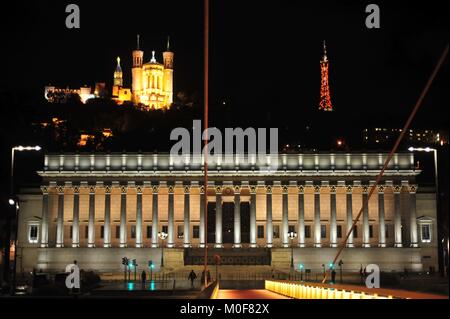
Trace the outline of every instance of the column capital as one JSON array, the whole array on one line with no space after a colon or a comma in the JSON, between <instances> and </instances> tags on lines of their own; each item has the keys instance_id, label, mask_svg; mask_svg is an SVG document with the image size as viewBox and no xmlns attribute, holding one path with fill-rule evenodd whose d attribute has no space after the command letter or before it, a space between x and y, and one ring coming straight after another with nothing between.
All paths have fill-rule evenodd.
<instances>
[{"instance_id":1,"label":"column capital","mask_svg":"<svg viewBox=\"0 0 450 319\"><path fill-rule=\"evenodd\" d=\"M191 187L189 185L185 185L183 186L184 194L190 194Z\"/></svg>"},{"instance_id":2,"label":"column capital","mask_svg":"<svg viewBox=\"0 0 450 319\"><path fill-rule=\"evenodd\" d=\"M409 185L408 189L410 194L415 194L417 191L418 185L410 184L412 185Z\"/></svg>"},{"instance_id":3,"label":"column capital","mask_svg":"<svg viewBox=\"0 0 450 319\"><path fill-rule=\"evenodd\" d=\"M143 186L141 185L136 185L136 191L138 195L141 195L143 192Z\"/></svg>"},{"instance_id":4,"label":"column capital","mask_svg":"<svg viewBox=\"0 0 450 319\"><path fill-rule=\"evenodd\" d=\"M236 196L237 195L240 194L241 190L241 186L240 185L236 185L232 188L234 188L234 192Z\"/></svg>"},{"instance_id":5,"label":"column capital","mask_svg":"<svg viewBox=\"0 0 450 319\"><path fill-rule=\"evenodd\" d=\"M250 188L250 193L252 194L256 194L257 186L255 185L251 185Z\"/></svg>"},{"instance_id":6,"label":"column capital","mask_svg":"<svg viewBox=\"0 0 450 319\"><path fill-rule=\"evenodd\" d=\"M215 191L216 195L221 195L222 193L222 186L218 185L219 186L215 186Z\"/></svg>"},{"instance_id":7,"label":"column capital","mask_svg":"<svg viewBox=\"0 0 450 319\"><path fill-rule=\"evenodd\" d=\"M314 194L320 194L321 186L319 185L315 185L313 186L314 188Z\"/></svg>"},{"instance_id":8,"label":"column capital","mask_svg":"<svg viewBox=\"0 0 450 319\"><path fill-rule=\"evenodd\" d=\"M121 194L126 194L128 190L128 186L124 185L121 185L120 188L121 190Z\"/></svg>"},{"instance_id":9,"label":"column capital","mask_svg":"<svg viewBox=\"0 0 450 319\"><path fill-rule=\"evenodd\" d=\"M155 185L153 185L152 188L152 193L154 194L158 194L159 188L159 186Z\"/></svg>"},{"instance_id":10,"label":"column capital","mask_svg":"<svg viewBox=\"0 0 450 319\"><path fill-rule=\"evenodd\" d=\"M48 186L41 186L40 188L42 193L45 195L48 195L49 191Z\"/></svg>"},{"instance_id":11,"label":"column capital","mask_svg":"<svg viewBox=\"0 0 450 319\"><path fill-rule=\"evenodd\" d=\"M288 185L282 185L282 194L287 194L288 192Z\"/></svg>"},{"instance_id":12,"label":"column capital","mask_svg":"<svg viewBox=\"0 0 450 319\"><path fill-rule=\"evenodd\" d=\"M272 185L265 185L267 195L268 194L272 194Z\"/></svg>"},{"instance_id":13,"label":"column capital","mask_svg":"<svg viewBox=\"0 0 450 319\"><path fill-rule=\"evenodd\" d=\"M305 186L303 185L299 185L298 188L298 193L300 194L304 194Z\"/></svg>"},{"instance_id":14,"label":"column capital","mask_svg":"<svg viewBox=\"0 0 450 319\"><path fill-rule=\"evenodd\" d=\"M174 192L174 185L169 185L168 188L168 192L169 194L173 194Z\"/></svg>"},{"instance_id":15,"label":"column capital","mask_svg":"<svg viewBox=\"0 0 450 319\"><path fill-rule=\"evenodd\" d=\"M353 192L353 185L349 185L351 184L347 185L346 186L346 193L348 194L352 194Z\"/></svg>"},{"instance_id":16,"label":"column capital","mask_svg":"<svg viewBox=\"0 0 450 319\"><path fill-rule=\"evenodd\" d=\"M393 189L394 194L400 194L401 192L402 186L400 185L395 185L394 184Z\"/></svg>"},{"instance_id":17,"label":"column capital","mask_svg":"<svg viewBox=\"0 0 450 319\"><path fill-rule=\"evenodd\" d=\"M337 189L336 185L330 185L329 187L331 195L332 194L336 194L336 189Z\"/></svg>"},{"instance_id":18,"label":"column capital","mask_svg":"<svg viewBox=\"0 0 450 319\"><path fill-rule=\"evenodd\" d=\"M385 186L383 185L378 185L377 187L379 195L380 194L384 194Z\"/></svg>"},{"instance_id":19,"label":"column capital","mask_svg":"<svg viewBox=\"0 0 450 319\"><path fill-rule=\"evenodd\" d=\"M58 195L64 195L64 193L65 187L60 185L58 186L57 187L57 191Z\"/></svg>"},{"instance_id":20,"label":"column capital","mask_svg":"<svg viewBox=\"0 0 450 319\"><path fill-rule=\"evenodd\" d=\"M110 185L106 185L105 188L105 194L111 194L111 186Z\"/></svg>"},{"instance_id":21,"label":"column capital","mask_svg":"<svg viewBox=\"0 0 450 319\"><path fill-rule=\"evenodd\" d=\"M200 194L205 194L205 188L203 184L201 187L200 185Z\"/></svg>"},{"instance_id":22,"label":"column capital","mask_svg":"<svg viewBox=\"0 0 450 319\"><path fill-rule=\"evenodd\" d=\"M89 192L90 196L91 194L95 194L96 186L92 185L89 185Z\"/></svg>"},{"instance_id":23,"label":"column capital","mask_svg":"<svg viewBox=\"0 0 450 319\"><path fill-rule=\"evenodd\" d=\"M362 193L366 195L368 194L368 192L369 186L367 185L362 185Z\"/></svg>"}]
</instances>

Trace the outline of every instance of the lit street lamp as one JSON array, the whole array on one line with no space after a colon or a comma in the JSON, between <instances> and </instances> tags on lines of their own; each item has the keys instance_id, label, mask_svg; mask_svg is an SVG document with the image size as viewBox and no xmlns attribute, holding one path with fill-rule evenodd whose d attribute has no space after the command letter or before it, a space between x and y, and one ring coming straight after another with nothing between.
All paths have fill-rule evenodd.
<instances>
[{"instance_id":1,"label":"lit street lamp","mask_svg":"<svg viewBox=\"0 0 450 319\"><path fill-rule=\"evenodd\" d=\"M161 253L161 268L165 267L164 266L164 240L166 240L168 236L168 234L162 231L158 233L158 237L162 240Z\"/></svg>"},{"instance_id":2,"label":"lit street lamp","mask_svg":"<svg viewBox=\"0 0 450 319\"><path fill-rule=\"evenodd\" d=\"M39 146L15 146L11 148L11 159L10 182L10 197L8 201L9 205L15 207L15 220L14 245L14 256L13 275L11 289L11 293L15 295L16 283L16 277L17 255L18 224L19 220L18 218L19 212L19 204L17 199L14 194L14 167L15 151L40 151L42 148ZM10 243L6 245L7 248L5 252L5 263L9 268L9 263ZM8 228L11 228L10 222ZM8 274L10 270L8 267Z\"/></svg>"},{"instance_id":3,"label":"lit street lamp","mask_svg":"<svg viewBox=\"0 0 450 319\"><path fill-rule=\"evenodd\" d=\"M294 263L293 254L294 250L293 241L297 236L297 233L294 231L290 231L292 232L288 232L288 238L290 239L291 251L291 269L293 272L294 268Z\"/></svg>"},{"instance_id":4,"label":"lit street lamp","mask_svg":"<svg viewBox=\"0 0 450 319\"><path fill-rule=\"evenodd\" d=\"M435 181L436 203L436 209L439 222L440 220L441 215L440 210L440 198L439 194L438 171L438 162L437 149L428 147L423 148L421 147L417 148L413 147L409 147L408 150L411 152L417 151L418 152L427 152L425 153L433 152L434 158L434 167ZM438 238L439 236L438 245L441 243L442 248L442 256L440 256L442 261L442 266L444 265L445 263L445 246L440 241L445 239L439 237L443 237L442 233L441 232L440 227L438 227ZM443 266L442 268L440 264L440 268L441 275L445 275L445 270L444 272Z\"/></svg>"}]
</instances>

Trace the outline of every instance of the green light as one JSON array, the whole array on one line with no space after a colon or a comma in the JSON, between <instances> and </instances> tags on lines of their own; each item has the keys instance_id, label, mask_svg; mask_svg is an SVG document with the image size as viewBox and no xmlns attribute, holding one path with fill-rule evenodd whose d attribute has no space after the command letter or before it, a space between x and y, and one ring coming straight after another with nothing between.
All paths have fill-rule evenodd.
<instances>
[{"instance_id":1,"label":"green light","mask_svg":"<svg viewBox=\"0 0 450 319\"><path fill-rule=\"evenodd\" d=\"M304 265L303 264L299 264L299 268L302 269L304 268Z\"/></svg>"}]
</instances>

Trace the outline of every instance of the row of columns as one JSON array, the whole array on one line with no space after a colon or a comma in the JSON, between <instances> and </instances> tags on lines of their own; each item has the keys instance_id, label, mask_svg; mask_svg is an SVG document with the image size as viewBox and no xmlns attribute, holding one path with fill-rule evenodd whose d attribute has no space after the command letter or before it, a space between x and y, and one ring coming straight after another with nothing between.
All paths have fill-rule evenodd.
<instances>
[{"instance_id":1,"label":"row of columns","mask_svg":"<svg viewBox=\"0 0 450 319\"><path fill-rule=\"evenodd\" d=\"M400 195L402 186L398 185L392 186L394 195L394 235L395 247L402 247L402 218L400 208ZM418 246L416 206L416 185L409 186L409 216L410 240L412 248ZM64 247L64 186L57 186L58 199L56 239L56 247ZM314 247L322 247L321 228L320 185L311 185L314 189ZM307 186L301 185L298 189L298 247L305 247L305 206L304 191ZM385 186L381 184L378 188L378 201L379 247L386 247L386 235L384 192ZM127 247L127 186L121 186L120 211L120 247ZM41 247L48 247L49 219L49 194L47 186L42 186L43 196L41 238ZM104 233L104 247L111 247L111 186L105 186ZM88 234L87 247L95 247L95 186L89 186L89 201ZM337 247L336 186L330 185L330 247ZM234 247L241 248L241 240L240 187L234 187ZM272 186L266 186L266 247L273 247ZM281 238L283 247L289 247L288 230L289 226L288 213L288 185L282 185L282 234ZM363 247L370 247L368 197L370 186L362 186L363 209L362 213L363 235ZM174 187L169 185L168 200L168 228L167 247L174 247L175 243L174 214ZM216 187L216 226L215 247L223 247L222 236L222 187ZM159 227L158 212L158 186L152 186L152 247L158 247L158 231ZM79 186L73 186L74 194L72 234L72 247L79 247ZM184 186L184 232L183 247L190 247L190 186ZM256 247L256 185L250 187L250 247ZM143 247L142 225L142 186L136 186L137 193L136 220L136 248ZM353 198L353 185L341 185L346 187L346 209L347 231L351 228L358 212L353 212L352 204ZM204 188L200 187L200 220L199 231L200 247L204 247L206 239L205 226ZM354 237L352 232L347 239L347 247L354 247Z\"/></svg>"}]
</instances>

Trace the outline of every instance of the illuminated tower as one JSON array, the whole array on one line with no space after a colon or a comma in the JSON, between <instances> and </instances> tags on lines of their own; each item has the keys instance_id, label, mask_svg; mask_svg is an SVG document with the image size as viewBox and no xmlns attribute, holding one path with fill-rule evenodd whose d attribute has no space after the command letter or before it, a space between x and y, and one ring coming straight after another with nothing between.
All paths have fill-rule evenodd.
<instances>
[{"instance_id":1,"label":"illuminated tower","mask_svg":"<svg viewBox=\"0 0 450 319\"><path fill-rule=\"evenodd\" d=\"M114 73L113 91L112 93L113 97L118 97L120 88L123 86L123 75L122 70L120 64L120 57L117 57L117 66Z\"/></svg>"},{"instance_id":2,"label":"illuminated tower","mask_svg":"<svg viewBox=\"0 0 450 319\"><path fill-rule=\"evenodd\" d=\"M327 56L326 47L325 40L323 43L324 52L324 56L320 62L321 72L321 82L320 97L319 110L328 111L332 111L333 109L331 101L329 85L328 76L328 71L329 65Z\"/></svg>"},{"instance_id":3,"label":"illuminated tower","mask_svg":"<svg viewBox=\"0 0 450 319\"><path fill-rule=\"evenodd\" d=\"M167 45L167 49L164 53L163 51L164 68L163 85L163 89L166 95L166 107L170 107L170 106L173 102L173 69L174 53L170 51L170 38L168 38Z\"/></svg>"},{"instance_id":4,"label":"illuminated tower","mask_svg":"<svg viewBox=\"0 0 450 319\"><path fill-rule=\"evenodd\" d=\"M135 103L140 103L139 97L142 93L143 87L142 83L143 75L143 68L142 70L143 63L143 59L144 51L140 50L139 35L137 35L137 49L132 52L133 63L132 70L132 91L133 99Z\"/></svg>"}]
</instances>

